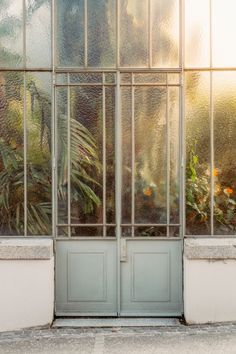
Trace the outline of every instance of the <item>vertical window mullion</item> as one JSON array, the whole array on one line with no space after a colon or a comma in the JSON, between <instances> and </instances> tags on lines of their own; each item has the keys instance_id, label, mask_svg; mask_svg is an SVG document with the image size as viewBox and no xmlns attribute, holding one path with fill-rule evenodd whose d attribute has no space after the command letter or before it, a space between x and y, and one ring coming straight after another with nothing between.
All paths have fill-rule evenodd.
<instances>
[{"instance_id":1,"label":"vertical window mullion","mask_svg":"<svg viewBox=\"0 0 236 354\"><path fill-rule=\"evenodd\" d=\"M103 133L102 131L103 137L103 237L106 237L106 112L105 107L106 109L105 92L106 92L105 87L105 75L103 72L102 80L103 84L102 89L102 97L103 101L102 105L103 123Z\"/></svg>"},{"instance_id":2,"label":"vertical window mullion","mask_svg":"<svg viewBox=\"0 0 236 354\"><path fill-rule=\"evenodd\" d=\"M67 92L68 101L67 112L67 125L68 139L67 144L68 142L67 151L67 161L68 159L67 166L67 175L68 187L67 185L68 193L68 236L71 237L71 123L70 118L71 120L70 103L71 105L70 99L70 95L69 76L69 72L67 75L67 85L68 83Z\"/></svg>"},{"instance_id":3,"label":"vertical window mullion","mask_svg":"<svg viewBox=\"0 0 236 354\"><path fill-rule=\"evenodd\" d=\"M24 72L24 98L23 117L23 121L24 147L24 236L27 236L27 210L28 206L27 197L27 120L26 122L27 117L26 112L27 108L26 99L26 72Z\"/></svg>"},{"instance_id":4,"label":"vertical window mullion","mask_svg":"<svg viewBox=\"0 0 236 354\"><path fill-rule=\"evenodd\" d=\"M88 6L87 1L89 0L84 0L84 64L86 69L88 65Z\"/></svg>"},{"instance_id":5,"label":"vertical window mullion","mask_svg":"<svg viewBox=\"0 0 236 354\"><path fill-rule=\"evenodd\" d=\"M167 162L166 160L167 166L167 176L166 191L167 219L167 237L169 237L169 233L170 215L170 132L169 113L169 95L168 78L168 74L166 74L167 85L166 90L166 138L167 158Z\"/></svg>"},{"instance_id":6,"label":"vertical window mullion","mask_svg":"<svg viewBox=\"0 0 236 354\"><path fill-rule=\"evenodd\" d=\"M134 112L135 108L134 103L135 105L134 99L135 95L134 94L135 87L134 86L134 74L132 73L132 84L131 88L132 92L131 105L132 105L131 112L132 117L131 126L131 134L132 146L131 150L132 158L132 168L131 185L132 197L131 203L132 211L131 215L132 233L132 237L134 237L134 233L135 215L135 123Z\"/></svg>"}]
</instances>

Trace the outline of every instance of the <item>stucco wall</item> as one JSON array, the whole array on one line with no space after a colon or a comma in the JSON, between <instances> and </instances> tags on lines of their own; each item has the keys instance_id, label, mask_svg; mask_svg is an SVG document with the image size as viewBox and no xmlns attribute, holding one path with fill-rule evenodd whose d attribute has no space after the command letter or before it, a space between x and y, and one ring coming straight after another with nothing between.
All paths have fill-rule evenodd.
<instances>
[{"instance_id":1,"label":"stucco wall","mask_svg":"<svg viewBox=\"0 0 236 354\"><path fill-rule=\"evenodd\" d=\"M31 241L21 240L12 241L0 241L0 282L1 286L0 297L0 331L4 331L15 330L24 328L49 325L53 319L54 293L54 262L52 240Z\"/></svg>"},{"instance_id":2,"label":"stucco wall","mask_svg":"<svg viewBox=\"0 0 236 354\"><path fill-rule=\"evenodd\" d=\"M184 263L184 313L186 322L190 324L195 323L206 323L236 321L236 240L230 239L196 239L194 240L185 240Z\"/></svg>"}]
</instances>

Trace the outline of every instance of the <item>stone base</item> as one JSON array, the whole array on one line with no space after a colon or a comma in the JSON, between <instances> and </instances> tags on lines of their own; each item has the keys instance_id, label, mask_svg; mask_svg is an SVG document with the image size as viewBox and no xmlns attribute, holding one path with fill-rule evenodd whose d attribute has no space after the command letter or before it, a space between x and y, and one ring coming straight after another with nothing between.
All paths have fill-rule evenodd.
<instances>
[{"instance_id":1,"label":"stone base","mask_svg":"<svg viewBox=\"0 0 236 354\"><path fill-rule=\"evenodd\" d=\"M232 239L186 239L184 250L184 313L187 324L196 324L221 322L236 321L236 240Z\"/></svg>"},{"instance_id":2,"label":"stone base","mask_svg":"<svg viewBox=\"0 0 236 354\"><path fill-rule=\"evenodd\" d=\"M0 282L1 286L0 297L0 332L9 331L32 327L45 326L51 324L53 320L54 304L54 269L53 240L12 240L1 240L0 245Z\"/></svg>"}]
</instances>

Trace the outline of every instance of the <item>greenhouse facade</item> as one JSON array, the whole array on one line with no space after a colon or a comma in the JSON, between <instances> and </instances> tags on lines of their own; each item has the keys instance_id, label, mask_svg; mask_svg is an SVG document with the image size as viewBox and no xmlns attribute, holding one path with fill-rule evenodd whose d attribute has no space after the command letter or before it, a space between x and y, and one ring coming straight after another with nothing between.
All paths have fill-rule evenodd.
<instances>
[{"instance_id":1,"label":"greenhouse facade","mask_svg":"<svg viewBox=\"0 0 236 354\"><path fill-rule=\"evenodd\" d=\"M0 280L4 287L0 295L0 331L50 324L55 317L184 317L187 323L236 321L236 238L236 163L234 159L236 147L236 48L234 44L236 29L234 18L236 7L235 0L3 0L0 6Z\"/></svg>"}]
</instances>

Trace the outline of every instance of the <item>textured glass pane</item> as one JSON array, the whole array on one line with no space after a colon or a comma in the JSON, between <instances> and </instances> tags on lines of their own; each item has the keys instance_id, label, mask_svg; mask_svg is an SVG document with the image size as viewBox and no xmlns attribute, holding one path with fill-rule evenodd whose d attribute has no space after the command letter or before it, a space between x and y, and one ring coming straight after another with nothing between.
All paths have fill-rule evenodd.
<instances>
[{"instance_id":1,"label":"textured glass pane","mask_svg":"<svg viewBox=\"0 0 236 354\"><path fill-rule=\"evenodd\" d=\"M68 223L68 146L67 115L68 105L67 92L67 88L61 87L56 89L56 110L57 114L56 119L57 138L56 142L57 172L57 203L58 223Z\"/></svg>"},{"instance_id":2,"label":"textured glass pane","mask_svg":"<svg viewBox=\"0 0 236 354\"><path fill-rule=\"evenodd\" d=\"M51 67L51 0L44 0L38 1L30 0L26 0L27 16L26 39L26 63L27 67L35 67L46 68Z\"/></svg>"},{"instance_id":3,"label":"textured glass pane","mask_svg":"<svg viewBox=\"0 0 236 354\"><path fill-rule=\"evenodd\" d=\"M170 73L172 74L168 74L168 83L169 85L174 84L180 84L180 75L175 73Z\"/></svg>"},{"instance_id":4,"label":"textured glass pane","mask_svg":"<svg viewBox=\"0 0 236 354\"><path fill-rule=\"evenodd\" d=\"M57 14L58 12L57 21L57 55L58 65L63 66L84 66L84 0L58 0L57 7Z\"/></svg>"},{"instance_id":5,"label":"textured glass pane","mask_svg":"<svg viewBox=\"0 0 236 354\"><path fill-rule=\"evenodd\" d=\"M74 237L78 236L81 237L86 237L91 236L98 237L98 236L102 237L103 235L103 228L101 227L92 227L90 226L86 227L82 227L72 226L71 229L71 236Z\"/></svg>"},{"instance_id":6,"label":"textured glass pane","mask_svg":"<svg viewBox=\"0 0 236 354\"><path fill-rule=\"evenodd\" d=\"M115 223L115 91L114 87L106 87L105 92L105 104L106 104L105 108L106 130L106 211L107 223Z\"/></svg>"},{"instance_id":7,"label":"textured glass pane","mask_svg":"<svg viewBox=\"0 0 236 354\"><path fill-rule=\"evenodd\" d=\"M121 92L121 106L122 128L122 223L131 223L131 201L132 187L131 183L132 167L132 136L131 132L132 126L132 100L131 87L122 87Z\"/></svg>"},{"instance_id":8,"label":"textured glass pane","mask_svg":"<svg viewBox=\"0 0 236 354\"><path fill-rule=\"evenodd\" d=\"M88 66L95 67L112 67L115 65L116 55L116 12L116 0L88 0Z\"/></svg>"},{"instance_id":9,"label":"textured glass pane","mask_svg":"<svg viewBox=\"0 0 236 354\"><path fill-rule=\"evenodd\" d=\"M236 0L229 0L225 1L219 0L214 0L212 4L212 52L213 66L218 67L236 66L236 50L235 43L236 23L235 19L236 9Z\"/></svg>"},{"instance_id":10,"label":"textured glass pane","mask_svg":"<svg viewBox=\"0 0 236 354\"><path fill-rule=\"evenodd\" d=\"M0 73L0 235L24 235L24 159L23 144L24 140L23 133L23 101L24 87L23 74L15 72L8 72L4 73Z\"/></svg>"},{"instance_id":11,"label":"textured glass pane","mask_svg":"<svg viewBox=\"0 0 236 354\"><path fill-rule=\"evenodd\" d=\"M145 67L148 63L148 0L120 0L120 65L123 66Z\"/></svg>"},{"instance_id":12,"label":"textured glass pane","mask_svg":"<svg viewBox=\"0 0 236 354\"><path fill-rule=\"evenodd\" d=\"M151 0L151 10L152 42L152 65L156 67L179 67L179 0Z\"/></svg>"},{"instance_id":13,"label":"textured glass pane","mask_svg":"<svg viewBox=\"0 0 236 354\"><path fill-rule=\"evenodd\" d=\"M165 237L167 233L166 232L166 227L147 226L146 226L144 227L135 227L135 236L144 237Z\"/></svg>"},{"instance_id":14,"label":"textured glass pane","mask_svg":"<svg viewBox=\"0 0 236 354\"><path fill-rule=\"evenodd\" d=\"M166 89L157 87L139 87L135 89L135 100L134 104L135 110L135 222L140 223L164 223L167 221L166 214Z\"/></svg>"},{"instance_id":15,"label":"textured glass pane","mask_svg":"<svg viewBox=\"0 0 236 354\"><path fill-rule=\"evenodd\" d=\"M52 145L51 136L51 73L26 73L26 100L27 138L27 223L28 235L52 235L52 182L51 149Z\"/></svg>"},{"instance_id":16,"label":"textured glass pane","mask_svg":"<svg viewBox=\"0 0 236 354\"><path fill-rule=\"evenodd\" d=\"M109 83L114 83L116 82L116 78L114 73L105 73L105 82L111 84Z\"/></svg>"},{"instance_id":17,"label":"textured glass pane","mask_svg":"<svg viewBox=\"0 0 236 354\"><path fill-rule=\"evenodd\" d=\"M188 67L206 67L210 65L210 5L209 0L186 0L185 3L185 65ZM221 25L219 27L219 31L223 29Z\"/></svg>"},{"instance_id":18,"label":"textured glass pane","mask_svg":"<svg viewBox=\"0 0 236 354\"><path fill-rule=\"evenodd\" d=\"M169 132L170 138L170 223L179 223L179 186L180 188L179 181L179 87L169 87L169 124L170 134Z\"/></svg>"},{"instance_id":19,"label":"textured glass pane","mask_svg":"<svg viewBox=\"0 0 236 354\"><path fill-rule=\"evenodd\" d=\"M121 73L120 76L121 83L124 84L122 83L131 84L132 82L132 77L130 73Z\"/></svg>"},{"instance_id":20,"label":"textured glass pane","mask_svg":"<svg viewBox=\"0 0 236 354\"><path fill-rule=\"evenodd\" d=\"M70 143L71 155L71 217L73 223L103 223L102 192L102 158L103 150L102 146L103 136L102 132L103 123L102 100L102 88L94 86L92 87L87 87L75 87L71 88L71 117L70 121L71 129L71 145Z\"/></svg>"},{"instance_id":21,"label":"textured glass pane","mask_svg":"<svg viewBox=\"0 0 236 354\"><path fill-rule=\"evenodd\" d=\"M236 234L236 163L235 159L236 143L236 72L215 72L213 75L213 91L214 113L214 150L215 154L214 159L215 166L214 173L215 189L214 228L214 234Z\"/></svg>"},{"instance_id":22,"label":"textured glass pane","mask_svg":"<svg viewBox=\"0 0 236 354\"><path fill-rule=\"evenodd\" d=\"M22 18L23 8L22 10L23 5L22 1L16 0L6 0L0 2L0 66L3 67L17 68L23 66L23 23Z\"/></svg>"},{"instance_id":23,"label":"textured glass pane","mask_svg":"<svg viewBox=\"0 0 236 354\"><path fill-rule=\"evenodd\" d=\"M186 117L186 201L186 233L195 235L210 234L210 151L210 76L209 72L193 72L186 74L186 105L185 109Z\"/></svg>"},{"instance_id":24,"label":"textured glass pane","mask_svg":"<svg viewBox=\"0 0 236 354\"><path fill-rule=\"evenodd\" d=\"M71 74L69 75L70 79L70 83L102 83L102 73L77 73L75 74Z\"/></svg>"},{"instance_id":25,"label":"textured glass pane","mask_svg":"<svg viewBox=\"0 0 236 354\"><path fill-rule=\"evenodd\" d=\"M122 227L122 237L132 237L132 231L131 227Z\"/></svg>"},{"instance_id":26,"label":"textured glass pane","mask_svg":"<svg viewBox=\"0 0 236 354\"><path fill-rule=\"evenodd\" d=\"M143 74L137 73L139 74L134 74L134 82L137 83L155 83L162 84L166 85L167 78L167 74L155 73L149 74L151 73L141 73Z\"/></svg>"}]
</instances>

